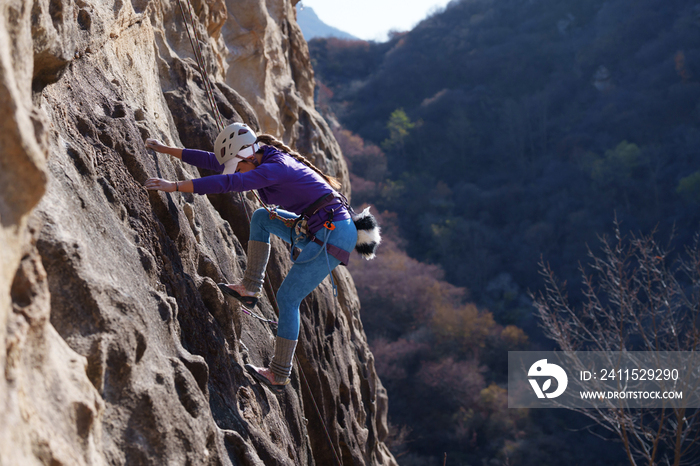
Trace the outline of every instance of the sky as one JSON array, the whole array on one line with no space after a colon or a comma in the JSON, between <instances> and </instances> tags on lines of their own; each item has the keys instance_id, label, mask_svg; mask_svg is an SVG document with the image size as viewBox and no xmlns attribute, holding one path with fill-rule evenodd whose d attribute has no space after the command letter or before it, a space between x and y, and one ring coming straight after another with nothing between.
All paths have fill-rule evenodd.
<instances>
[{"instance_id":1,"label":"sky","mask_svg":"<svg viewBox=\"0 0 700 466\"><path fill-rule=\"evenodd\" d=\"M450 0L302 0L297 6L311 7L319 18L325 23L355 36L361 39L382 42L388 40L388 32L392 30L401 31L410 30L425 17L448 4Z\"/></svg>"}]
</instances>

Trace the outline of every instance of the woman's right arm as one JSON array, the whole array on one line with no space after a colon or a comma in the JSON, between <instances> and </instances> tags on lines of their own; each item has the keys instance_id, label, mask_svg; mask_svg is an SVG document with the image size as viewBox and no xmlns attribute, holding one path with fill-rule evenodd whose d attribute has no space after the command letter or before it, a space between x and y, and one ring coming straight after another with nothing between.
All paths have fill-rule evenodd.
<instances>
[{"instance_id":1,"label":"woman's right arm","mask_svg":"<svg viewBox=\"0 0 700 466\"><path fill-rule=\"evenodd\" d=\"M225 167L219 163L213 153L194 149L185 149L168 146L155 139L148 138L145 142L146 147L158 152L165 153L177 158L188 164L221 173Z\"/></svg>"},{"instance_id":2,"label":"woman's right arm","mask_svg":"<svg viewBox=\"0 0 700 466\"><path fill-rule=\"evenodd\" d=\"M149 138L145 142L146 147L153 150L157 152L165 153L182 160L182 153L183 149L174 147L167 146L158 140Z\"/></svg>"}]
</instances>

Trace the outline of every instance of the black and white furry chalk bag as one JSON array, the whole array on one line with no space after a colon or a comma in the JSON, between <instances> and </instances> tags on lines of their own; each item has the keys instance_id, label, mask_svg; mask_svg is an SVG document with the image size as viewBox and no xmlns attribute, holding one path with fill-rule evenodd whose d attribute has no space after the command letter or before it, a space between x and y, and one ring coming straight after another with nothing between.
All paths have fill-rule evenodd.
<instances>
[{"instance_id":1,"label":"black and white furry chalk bag","mask_svg":"<svg viewBox=\"0 0 700 466\"><path fill-rule=\"evenodd\" d=\"M352 213L352 219L358 231L358 238L355 249L365 260L370 260L375 257L377 248L381 241L380 228L375 218L370 212L370 207L368 207L358 214Z\"/></svg>"}]
</instances>

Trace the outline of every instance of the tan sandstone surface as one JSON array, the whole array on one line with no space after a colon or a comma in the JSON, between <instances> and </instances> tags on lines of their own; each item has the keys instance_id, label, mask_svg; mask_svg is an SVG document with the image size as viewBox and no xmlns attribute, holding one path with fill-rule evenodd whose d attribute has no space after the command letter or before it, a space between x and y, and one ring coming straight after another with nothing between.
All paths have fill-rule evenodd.
<instances>
[{"instance_id":1,"label":"tan sandstone surface","mask_svg":"<svg viewBox=\"0 0 700 466\"><path fill-rule=\"evenodd\" d=\"M210 149L218 131L177 0L4 0L0 7L0 343L0 465L335 465L332 444L344 465L396 465L387 447L387 395L377 375L359 316L359 300L350 274L342 267L333 272L340 294L334 299L328 278L302 305L302 327L291 387L278 397L252 380L242 365L270 362L275 327L242 313L237 305L222 296L215 283L240 279L246 263L247 217L257 206L251 194L204 196L146 191L142 184L151 176L182 180L205 175L175 159L144 150L143 139L153 136L173 145ZM334 137L313 106L313 75L306 45L296 22L294 4L288 0L196 1L192 2L206 73L211 80L217 106L226 122L244 121L259 130L276 134L349 186L347 168ZM265 296L257 311L269 320L276 317L269 293L277 288L290 265L286 245L275 239Z\"/></svg>"}]
</instances>

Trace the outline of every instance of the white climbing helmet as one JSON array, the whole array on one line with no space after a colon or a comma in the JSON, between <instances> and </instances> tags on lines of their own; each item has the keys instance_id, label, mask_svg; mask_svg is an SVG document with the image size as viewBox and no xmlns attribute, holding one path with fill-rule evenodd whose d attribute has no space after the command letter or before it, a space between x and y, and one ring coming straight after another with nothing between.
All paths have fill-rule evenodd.
<instances>
[{"instance_id":1,"label":"white climbing helmet","mask_svg":"<svg viewBox=\"0 0 700 466\"><path fill-rule=\"evenodd\" d=\"M222 130L215 142L215 155L219 163L223 165L235 158L235 163L228 163L233 167L227 167L227 171L233 169L232 174L235 170L235 166L239 161L248 157L254 154L255 150L246 150L245 154L240 154L240 157L236 157L242 149L255 143L257 137L253 130L247 125L243 123L233 123Z\"/></svg>"}]
</instances>

